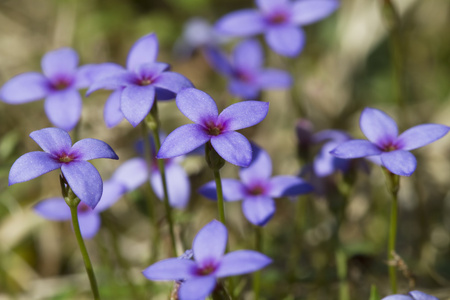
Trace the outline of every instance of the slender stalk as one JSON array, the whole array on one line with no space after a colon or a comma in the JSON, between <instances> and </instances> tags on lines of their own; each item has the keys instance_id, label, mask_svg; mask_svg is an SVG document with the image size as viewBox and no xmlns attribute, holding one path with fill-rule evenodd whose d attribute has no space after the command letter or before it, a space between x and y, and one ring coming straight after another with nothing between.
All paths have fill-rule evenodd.
<instances>
[{"instance_id":1,"label":"slender stalk","mask_svg":"<svg viewBox=\"0 0 450 300\"><path fill-rule=\"evenodd\" d=\"M218 209L219 219L225 226L225 216L224 203L222 185L221 181L220 172L220 171L215 169L213 170L214 174L214 177L216 185L217 201Z\"/></svg>"},{"instance_id":2,"label":"slender stalk","mask_svg":"<svg viewBox=\"0 0 450 300\"><path fill-rule=\"evenodd\" d=\"M170 205L168 196L167 179L166 177L164 160L158 159L157 163L158 167L161 177L163 188L164 195L163 200L166 213L166 217L169 225L169 231L174 255L177 256L176 240L175 238L173 221L172 216L172 209ZM159 121L158 116L157 103L155 103L148 117L149 117L146 123L152 131L155 143L156 153L160 150L161 144L159 134Z\"/></svg>"},{"instance_id":3,"label":"slender stalk","mask_svg":"<svg viewBox=\"0 0 450 300\"><path fill-rule=\"evenodd\" d=\"M253 286L254 300L258 300L260 295L261 278L261 274L260 271L258 271L254 273L253 278ZM263 252L263 237L262 232L263 228L258 226L255 226L255 247L258 252Z\"/></svg>"},{"instance_id":4,"label":"slender stalk","mask_svg":"<svg viewBox=\"0 0 450 300\"><path fill-rule=\"evenodd\" d=\"M339 299L342 300L348 300L350 299L348 282L347 279L347 256L345 252L343 251L342 247L339 247L336 251L336 260L337 270L339 281Z\"/></svg>"},{"instance_id":5,"label":"slender stalk","mask_svg":"<svg viewBox=\"0 0 450 300\"><path fill-rule=\"evenodd\" d=\"M87 273L89 278L92 292L96 300L100 299L100 297L96 280L92 265L85 245L82 237L79 225L77 210L77 206L69 206L70 208L72 218L72 222L75 233L76 238L82 255Z\"/></svg>"},{"instance_id":6,"label":"slender stalk","mask_svg":"<svg viewBox=\"0 0 450 300\"><path fill-rule=\"evenodd\" d=\"M390 221L388 243L388 255L389 273L391 292L395 294L397 291L397 281L396 274L395 255L396 239L397 230L398 208L398 201L399 179L399 175L392 174L388 170L384 170L387 177L389 191L392 197L391 206L390 217Z\"/></svg>"}]
</instances>

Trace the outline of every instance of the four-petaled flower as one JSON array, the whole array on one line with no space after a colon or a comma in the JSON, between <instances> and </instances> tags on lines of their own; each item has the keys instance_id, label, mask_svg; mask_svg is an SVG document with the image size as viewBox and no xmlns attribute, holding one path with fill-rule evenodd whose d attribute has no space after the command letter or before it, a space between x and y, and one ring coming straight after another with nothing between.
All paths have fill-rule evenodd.
<instances>
[{"instance_id":1,"label":"four-petaled flower","mask_svg":"<svg viewBox=\"0 0 450 300\"><path fill-rule=\"evenodd\" d=\"M438 298L424 293L419 291L412 291L407 294L409 295L393 295L385 297L381 300L439 300Z\"/></svg>"},{"instance_id":2,"label":"four-petaled flower","mask_svg":"<svg viewBox=\"0 0 450 300\"><path fill-rule=\"evenodd\" d=\"M267 44L278 54L291 57L297 56L301 51L305 43L305 35L302 29L297 27L300 25L306 25L320 20L326 17L336 10L339 5L338 0L299 0L295 1L285 0L256 0L256 4L259 9L246 9L233 12L221 18L216 24L217 31L226 35L244 37L264 33Z\"/></svg>"},{"instance_id":3,"label":"four-petaled flower","mask_svg":"<svg viewBox=\"0 0 450 300\"><path fill-rule=\"evenodd\" d=\"M261 46L258 41L251 39L240 43L233 49L231 62L223 52L216 48L210 47L204 50L210 64L230 80L228 88L231 94L247 99L256 99L261 90L272 89L278 89L289 88L292 84L292 79L288 72L275 69L262 69L264 57Z\"/></svg>"},{"instance_id":4,"label":"four-petaled flower","mask_svg":"<svg viewBox=\"0 0 450 300\"><path fill-rule=\"evenodd\" d=\"M87 94L100 89L115 90L108 99L105 105L105 120L110 127L117 125L122 118L122 114L135 128L149 113L156 98L162 100L173 99L178 92L185 88L193 86L191 82L185 77L180 74L168 71L170 65L155 61L158 53L158 42L155 34L149 34L139 39L133 46L128 55L126 69L118 65L110 64L106 64L102 77L100 74L90 87Z\"/></svg>"},{"instance_id":5,"label":"four-petaled flower","mask_svg":"<svg viewBox=\"0 0 450 300\"><path fill-rule=\"evenodd\" d=\"M258 123L264 119L268 112L268 103L256 101L247 101L234 104L228 107L218 114L218 109L213 99L207 94L191 87L180 92L176 98L176 103L180 111L187 117L197 124L189 124L181 126L168 135L162 144L157 156L158 159L169 158L185 154L210 141L213 148L222 158L231 163L236 165L245 167L250 164L252 156L251 146L249 141L241 134L234 131L252 126Z\"/></svg>"},{"instance_id":6,"label":"four-petaled flower","mask_svg":"<svg viewBox=\"0 0 450 300\"><path fill-rule=\"evenodd\" d=\"M109 145L102 141L95 139L83 139L77 142L72 147L72 142L69 134L64 130L57 128L45 128L40 130L32 132L30 136L44 151L36 151L25 154L18 158L12 166L9 175L9 185L27 181L49 172L60 168L65 179L77 197L91 208L95 208L102 195L102 191L103 183L99 173L93 165L87 161L92 159L103 158L118 159L118 157Z\"/></svg>"},{"instance_id":7,"label":"four-petaled flower","mask_svg":"<svg viewBox=\"0 0 450 300\"><path fill-rule=\"evenodd\" d=\"M175 258L171 258L163 260L152 265L143 271L143 275L150 280L166 280L183 281L179 289L178 294L180 300L192 300L205 299L215 288L217 278L240 275L253 272L265 267L271 263L271 259L264 255L258 252L250 250L241 250L228 253L224 255L228 236L227 230L225 226L217 220L213 220L199 231L193 242L193 249L194 260L190 260Z\"/></svg>"},{"instance_id":8,"label":"four-petaled flower","mask_svg":"<svg viewBox=\"0 0 450 300\"><path fill-rule=\"evenodd\" d=\"M126 191L125 187L120 183L113 180L106 180L103 185L103 194L97 206L93 209L82 201L79 204L77 208L79 221L80 230L83 238L88 239L94 237L100 228L101 220L99 213L105 210L114 204ZM41 216L47 219L55 221L65 221L71 219L71 212L69 207L63 198L58 197L44 200L34 206L34 211Z\"/></svg>"},{"instance_id":9,"label":"four-petaled flower","mask_svg":"<svg viewBox=\"0 0 450 300\"><path fill-rule=\"evenodd\" d=\"M313 190L312 186L299 177L293 176L279 176L271 177L272 171L272 165L270 157L267 152L253 145L253 159L250 165L246 168L241 168L239 173L241 181L234 179L222 179L224 201L232 201L243 200L242 205L242 209L245 216L251 223L260 226L264 226L271 218L275 212L275 203L273 198L288 196L296 196L310 192ZM208 198L216 200L216 185L214 180L202 186L199 190L200 194Z\"/></svg>"},{"instance_id":10,"label":"four-petaled flower","mask_svg":"<svg viewBox=\"0 0 450 300\"><path fill-rule=\"evenodd\" d=\"M4 84L0 92L0 99L6 103L15 104L20 104L41 99L46 98L44 105L45 111L49 119L54 125L67 131L72 130L78 122L80 118L82 109L82 99L77 89L87 88L90 84L89 73L95 65L88 65L77 68L78 62L78 55L72 48L61 48L47 53L42 59L41 63L43 74L36 72L29 72L18 75L14 77Z\"/></svg>"},{"instance_id":11,"label":"four-petaled flower","mask_svg":"<svg viewBox=\"0 0 450 300\"><path fill-rule=\"evenodd\" d=\"M398 135L398 130L396 122L389 116L380 110L371 108L365 108L362 113L360 119L360 126L362 131L369 141L363 140L352 140L342 143L335 149L330 152L337 157L347 159L366 157L373 157L376 161L379 157L380 164L389 170L391 173L403 176L410 176L414 171L416 167L416 158L408 151L413 150L431 143L441 138L446 135L450 128L448 126L437 124L424 124L413 127Z\"/></svg>"}]
</instances>

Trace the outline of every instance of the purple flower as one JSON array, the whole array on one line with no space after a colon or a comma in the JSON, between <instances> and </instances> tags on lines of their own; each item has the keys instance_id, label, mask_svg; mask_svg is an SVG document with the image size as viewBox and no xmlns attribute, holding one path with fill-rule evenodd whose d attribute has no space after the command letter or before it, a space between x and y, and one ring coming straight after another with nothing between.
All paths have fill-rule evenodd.
<instances>
[{"instance_id":1,"label":"purple flower","mask_svg":"<svg viewBox=\"0 0 450 300\"><path fill-rule=\"evenodd\" d=\"M305 43L305 35L302 29L297 26L306 25L318 21L326 17L336 10L339 5L338 0L299 0L295 1L283 0L255 0L258 9L246 9L233 12L221 18L216 24L216 28L218 32L226 35L243 37L252 36L257 34L264 33L266 41L273 51L281 55L292 57L297 56L301 51Z\"/></svg>"},{"instance_id":2,"label":"purple flower","mask_svg":"<svg viewBox=\"0 0 450 300\"><path fill-rule=\"evenodd\" d=\"M82 99L77 89L87 88L90 83L88 74L95 65L88 65L77 68L78 62L78 55L72 48L62 48L47 53L42 59L41 63L43 74L36 72L30 72L21 74L14 77L4 84L0 92L0 97L2 101L11 104L20 104L46 98L44 105L45 111L49 119L54 125L67 131L72 130L80 119L82 107Z\"/></svg>"},{"instance_id":3,"label":"purple flower","mask_svg":"<svg viewBox=\"0 0 450 300\"><path fill-rule=\"evenodd\" d=\"M437 124L424 124L413 127L398 135L398 130L396 122L385 113L377 109L369 108L365 108L362 113L360 119L360 126L362 131L369 141L363 140L353 140L342 143L330 153L337 157L347 159L363 157L375 156L375 160L379 158L381 165L388 169L391 173L403 176L410 176L414 171L416 167L416 158L408 151L413 150L431 143L441 138L446 135L450 128L448 126Z\"/></svg>"},{"instance_id":4,"label":"purple flower","mask_svg":"<svg viewBox=\"0 0 450 300\"><path fill-rule=\"evenodd\" d=\"M245 40L236 46L232 54L231 60L228 59L225 54L218 49L212 47L205 49L205 53L211 65L217 69L217 71L229 78L229 90L231 94L247 99L253 99L257 98L260 91L267 89L278 89L289 88L292 84L292 79L288 72L275 69L262 69L264 57L261 45L255 40Z\"/></svg>"},{"instance_id":5,"label":"purple flower","mask_svg":"<svg viewBox=\"0 0 450 300\"><path fill-rule=\"evenodd\" d=\"M418 291L412 291L407 294L409 295L394 295L388 296L382 299L383 300L439 300L437 297L431 296L422 292Z\"/></svg>"},{"instance_id":6,"label":"purple flower","mask_svg":"<svg viewBox=\"0 0 450 300\"><path fill-rule=\"evenodd\" d=\"M54 170L60 169L67 182L77 197L91 208L95 208L102 195L102 188L103 184L100 175L93 165L87 162L88 160L100 158L118 159L118 157L109 145L102 141L94 139L84 139L77 142L72 146L71 138L67 132L58 128L45 128L31 133L30 136L45 152L37 151L28 153L23 155L17 159L11 168L9 175L9 185L27 181Z\"/></svg>"},{"instance_id":7,"label":"purple flower","mask_svg":"<svg viewBox=\"0 0 450 300\"><path fill-rule=\"evenodd\" d=\"M268 112L268 103L256 101L247 101L234 104L225 109L219 116L217 107L213 99L207 94L191 87L180 92L177 96L176 103L180 111L187 117L197 124L190 124L181 126L168 135L162 144L161 148L157 154L157 158L169 158L185 154L210 141L213 148L222 158L231 163L240 166L249 166L252 156L251 146L248 140L241 134L234 131L255 125L264 119Z\"/></svg>"},{"instance_id":8,"label":"purple flower","mask_svg":"<svg viewBox=\"0 0 450 300\"><path fill-rule=\"evenodd\" d=\"M82 201L77 206L80 229L83 238L88 239L94 237L100 228L101 220L99 213L105 210L111 206L122 196L125 191L125 187L119 183L109 180L104 182L103 187L103 194L97 206L93 209ZM34 211L41 216L47 219L57 221L64 221L72 219L70 209L63 198L59 197L57 198L52 198L41 201L34 207Z\"/></svg>"},{"instance_id":9,"label":"purple flower","mask_svg":"<svg viewBox=\"0 0 450 300\"><path fill-rule=\"evenodd\" d=\"M170 258L153 264L143 271L143 275L150 280L174 280L176 281L185 280L180 287L178 293L180 300L194 300L205 299L215 288L217 278L240 275L253 272L265 267L271 263L271 259L264 255L258 252L249 250L241 250L228 253L224 255L228 236L227 230L225 226L217 220L213 220L199 231L193 242L193 248L194 260L190 260L175 258Z\"/></svg>"},{"instance_id":10,"label":"purple flower","mask_svg":"<svg viewBox=\"0 0 450 300\"><path fill-rule=\"evenodd\" d=\"M275 212L275 203L273 198L288 196L295 196L313 191L312 186L299 177L291 176L279 176L271 177L272 169L272 165L270 157L267 152L253 145L253 159L249 167L240 169L240 175L241 181L234 179L222 179L224 200L229 201L243 200L242 205L242 209L245 216L251 223L260 226L264 226L271 218ZM199 192L205 197L216 200L216 185L213 180L200 188Z\"/></svg>"},{"instance_id":11,"label":"purple flower","mask_svg":"<svg viewBox=\"0 0 450 300\"><path fill-rule=\"evenodd\" d=\"M156 62L156 58L158 53L158 42L155 34L150 34L143 37L136 42L131 49L128 55L126 69L114 64L107 64L102 76L91 85L87 93L88 94L100 89L115 90L106 103L104 116L108 126L114 126L118 124L122 118L121 114L135 127L148 115L156 98L161 100L174 98L175 94L187 87L192 87L192 83L185 77L177 73L168 71L169 65L164 63Z\"/></svg>"}]
</instances>

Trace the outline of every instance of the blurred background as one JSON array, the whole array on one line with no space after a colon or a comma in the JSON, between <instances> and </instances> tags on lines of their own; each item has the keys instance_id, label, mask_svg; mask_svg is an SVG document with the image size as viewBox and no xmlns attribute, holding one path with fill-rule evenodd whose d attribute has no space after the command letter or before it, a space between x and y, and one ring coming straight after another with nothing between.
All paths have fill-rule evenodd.
<instances>
[{"instance_id":1,"label":"blurred background","mask_svg":"<svg viewBox=\"0 0 450 300\"><path fill-rule=\"evenodd\" d=\"M264 228L264 252L275 261L262 272L262 299L338 299L339 282L335 260L336 244L340 244L346 255L346 277L352 299L369 299L371 285L376 285L382 297L389 294L386 255L390 200L381 168L367 161L369 172L358 168L345 175L338 173L319 179L310 176L307 167L320 148L297 136L296 125L311 133L326 129L343 129L356 138L363 138L358 122L362 109L369 106L383 110L397 120L400 131L422 123L450 124L450 2L445 0L426 1L412 0L393 1L395 13L391 10L387 0L342 0L338 11L325 20L305 27L307 43L302 53L295 59L282 58L266 48L266 66L289 70L296 80L292 90L263 92L262 100L270 102L270 113L263 122L241 133L268 151L272 158L274 175L303 175L317 186L316 193L294 199L278 199L275 216ZM160 44L158 61L170 63L173 70L187 76L196 87L210 94L217 102L220 110L236 101L227 91L226 80L209 67L200 50L184 56L181 39L186 21L199 16L212 24L232 10L254 7L253 1L231 0L71 0L0 0L0 84L23 72L40 71L40 59L46 52L61 47L73 47L80 55L80 64L112 62L124 65L128 51L135 41L145 34L156 32ZM27 136L32 131L51 126L44 112L43 100L19 105L0 104L0 299L90 299L91 295L82 260L69 222L54 222L42 219L31 208L40 200L61 195L56 171L27 182L8 187L8 173L13 162L24 153L41 149ZM450 299L450 158L450 138L445 138L414 152L418 161L417 171L410 177L401 178L397 252L406 267L398 273L400 293L413 287L443 299ZM148 221L146 199L151 193L149 185L126 195L102 215L102 228L94 238L86 242L94 267L103 299L167 299L173 284L147 281L141 273L153 258L162 259L170 257L170 247L162 202L153 200L163 238L157 248L151 245L153 231ZM137 155L134 146L142 131L124 121L114 128L107 128L103 120L103 107L109 92L103 91L84 99L79 138L98 138L110 144L120 157L119 161L93 161L105 180L122 162ZM199 186L214 179L202 156L189 156L182 164L190 176L192 193L188 209L174 212L180 253L189 248L197 231L217 216L215 203L202 197L196 192ZM239 201L226 204L230 235L230 250L254 248L254 229L242 214ZM172 100L159 103L161 124L166 133L190 121L181 114ZM241 299L252 299L251 276L240 276L237 281ZM222 172L223 178L237 178L238 168L227 163ZM344 216L338 230L336 213L343 208ZM225 51L230 51L237 40L224 44Z\"/></svg>"}]
</instances>

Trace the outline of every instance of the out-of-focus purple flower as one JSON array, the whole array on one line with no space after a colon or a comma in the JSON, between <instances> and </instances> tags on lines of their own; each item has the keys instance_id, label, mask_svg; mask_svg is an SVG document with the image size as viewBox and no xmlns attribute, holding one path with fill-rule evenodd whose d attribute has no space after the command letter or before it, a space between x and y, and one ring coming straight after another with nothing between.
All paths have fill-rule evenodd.
<instances>
[{"instance_id":1,"label":"out-of-focus purple flower","mask_svg":"<svg viewBox=\"0 0 450 300\"><path fill-rule=\"evenodd\" d=\"M45 128L31 133L30 136L44 151L37 151L28 153L23 155L17 159L11 168L9 175L9 185L27 181L54 170L60 169L65 179L77 197L91 208L95 208L102 195L103 183L99 173L93 165L87 161L92 159L103 158L118 159L118 157L109 145L102 141L95 139L83 139L77 142L72 147L72 142L69 134L64 130L57 128Z\"/></svg>"},{"instance_id":2,"label":"out-of-focus purple flower","mask_svg":"<svg viewBox=\"0 0 450 300\"><path fill-rule=\"evenodd\" d=\"M100 89L115 90L108 99L105 105L104 117L107 125L112 127L118 124L122 118L122 115L135 127L148 115L154 103L155 99L162 100L173 99L178 92L185 88L193 86L191 82L185 77L180 74L168 71L170 66L166 63L156 62L156 58L158 53L158 42L155 34L149 34L139 39L133 46L128 55L126 69L118 65L112 64L105 65L105 70L99 72L99 77L90 87L87 94Z\"/></svg>"},{"instance_id":3,"label":"out-of-focus purple flower","mask_svg":"<svg viewBox=\"0 0 450 300\"><path fill-rule=\"evenodd\" d=\"M412 291L405 295L393 295L385 297L381 300L439 300L438 298L424 293L419 291Z\"/></svg>"},{"instance_id":4,"label":"out-of-focus purple flower","mask_svg":"<svg viewBox=\"0 0 450 300\"><path fill-rule=\"evenodd\" d=\"M247 99L256 99L261 90L272 89L282 89L289 88L292 84L292 79L288 72L276 69L263 69L264 57L261 46L258 41L251 39L240 42L234 49L230 60L223 52L216 48L210 47L204 50L209 63L220 73L229 78L229 84L228 88L231 94Z\"/></svg>"},{"instance_id":5,"label":"out-of-focus purple flower","mask_svg":"<svg viewBox=\"0 0 450 300\"><path fill-rule=\"evenodd\" d=\"M392 173L403 176L410 176L414 171L416 167L416 158L408 151L413 150L431 143L441 138L446 135L450 128L448 126L437 124L424 124L413 127L398 135L398 130L396 122L389 116L385 113L377 109L369 108L365 108L362 113L360 119L360 126L362 131L369 141L365 140L353 140L342 143L330 153L337 157L347 159L374 156L380 159L381 164Z\"/></svg>"},{"instance_id":6,"label":"out-of-focus purple flower","mask_svg":"<svg viewBox=\"0 0 450 300\"><path fill-rule=\"evenodd\" d=\"M230 39L216 33L215 29L203 18L196 17L189 20L185 23L182 35L180 39L176 42L175 46L174 51L178 56L185 57L191 56L193 52L197 49L201 49L205 47L214 47L226 42Z\"/></svg>"},{"instance_id":7,"label":"out-of-focus purple flower","mask_svg":"<svg viewBox=\"0 0 450 300\"><path fill-rule=\"evenodd\" d=\"M318 154L315 156L313 164L314 173L319 177L323 177L328 176L332 174L338 170L345 172L349 169L350 165L350 161L346 159L342 159L335 156L330 153L335 148L342 143L351 139L350 135L342 131L338 130L323 130L313 135L312 138L313 143L321 143L325 141L328 141L324 143Z\"/></svg>"},{"instance_id":8,"label":"out-of-focus purple flower","mask_svg":"<svg viewBox=\"0 0 450 300\"><path fill-rule=\"evenodd\" d=\"M47 53L42 59L41 63L43 74L36 72L29 72L18 75L6 82L0 91L0 99L5 102L11 104L20 104L45 98L44 108L47 115L52 124L67 131L72 130L80 119L82 107L82 99L77 89L87 88L91 83L89 79L89 74L96 65L87 65L77 68L79 59L76 51L70 48L62 48Z\"/></svg>"},{"instance_id":9,"label":"out-of-focus purple flower","mask_svg":"<svg viewBox=\"0 0 450 300\"><path fill-rule=\"evenodd\" d=\"M271 259L264 255L258 252L250 250L241 250L228 253L224 255L228 236L227 228L217 220L213 220L199 231L193 242L193 248L194 260L190 260L175 258L171 258L163 260L152 265L143 271L143 274L147 279L156 281L161 280L167 280L184 281L181 285L178 292L178 297L182 300L194 300L205 299L215 288L217 279L230 276L234 276L253 272L263 268L271 263Z\"/></svg>"},{"instance_id":10,"label":"out-of-focus purple flower","mask_svg":"<svg viewBox=\"0 0 450 300\"><path fill-rule=\"evenodd\" d=\"M95 236L99 229L101 224L101 220L99 213L105 210L111 206L122 196L125 191L125 187L120 183L108 180L103 183L103 194L97 206L93 209L82 201L79 204L77 208L81 234L85 239L89 239ZM41 216L47 219L57 221L71 220L71 214L70 209L63 198L58 197L44 200L34 206L34 211Z\"/></svg>"},{"instance_id":11,"label":"out-of-focus purple flower","mask_svg":"<svg viewBox=\"0 0 450 300\"><path fill-rule=\"evenodd\" d=\"M275 212L275 203L273 198L288 196L296 196L311 192L313 189L311 185L298 177L287 175L271 177L272 171L272 165L270 157L267 152L253 145L253 159L250 165L246 168L240 168L240 175L241 181L234 179L222 179L224 201L232 201L243 200L242 205L242 209L245 216L251 223L260 226L264 226L271 218ZM200 194L211 199L217 200L216 191L216 185L214 180L202 186L199 190Z\"/></svg>"},{"instance_id":12,"label":"out-of-focus purple flower","mask_svg":"<svg viewBox=\"0 0 450 300\"><path fill-rule=\"evenodd\" d=\"M210 141L213 148L222 158L231 163L236 165L245 167L250 164L252 156L251 146L248 140L241 134L234 131L252 126L262 121L268 113L268 103L256 101L247 101L234 104L228 107L218 114L218 109L213 99L207 94L191 87L180 92L177 96L176 103L180 111L187 117L197 124L190 124L181 126L168 135L162 144L157 156L158 159L175 157L185 154Z\"/></svg>"},{"instance_id":13,"label":"out-of-focus purple flower","mask_svg":"<svg viewBox=\"0 0 450 300\"><path fill-rule=\"evenodd\" d=\"M221 18L216 24L216 28L219 33L230 36L234 36L245 37L263 33L267 44L277 53L284 56L295 57L301 52L305 43L305 35L303 31L299 26L307 25L320 20L328 16L336 10L339 5L338 0L299 0L295 1L283 0L255 0L258 9L246 9L233 12Z\"/></svg>"}]
</instances>

